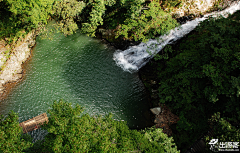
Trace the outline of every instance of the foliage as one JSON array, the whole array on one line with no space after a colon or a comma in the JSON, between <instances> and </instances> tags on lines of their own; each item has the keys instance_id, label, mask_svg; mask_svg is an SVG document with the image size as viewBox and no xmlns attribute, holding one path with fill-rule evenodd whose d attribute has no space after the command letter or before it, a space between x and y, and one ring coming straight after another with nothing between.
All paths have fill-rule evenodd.
<instances>
[{"instance_id":1,"label":"foliage","mask_svg":"<svg viewBox=\"0 0 240 153\"><path fill-rule=\"evenodd\" d=\"M209 120L211 123L214 129L214 137L218 138L220 142L239 142L240 140L240 130L233 120L230 118L226 118L220 117L220 112L216 112L218 113L214 113L214 115ZM234 123L236 125L233 125ZM233 124L231 124L232 122Z\"/></svg>"},{"instance_id":2,"label":"foliage","mask_svg":"<svg viewBox=\"0 0 240 153\"><path fill-rule=\"evenodd\" d=\"M130 9L135 11L131 12L131 16L127 18L124 22L124 24L120 24L120 28L117 32L117 36L118 38L121 34L122 35L127 39L134 39L135 41L140 40L146 41L147 39L154 38L154 36L158 34L162 35L166 33L170 30L177 26L177 24L176 20L172 19L172 17L161 9L160 5L157 1L153 1L148 5L148 9L140 10L142 9L140 1L137 6L139 7L137 7Z\"/></svg>"},{"instance_id":3,"label":"foliage","mask_svg":"<svg viewBox=\"0 0 240 153\"><path fill-rule=\"evenodd\" d=\"M144 133L145 131L145 133L144 137L148 139L151 143L155 143L157 145L161 145L162 148L164 148L164 152L171 152L176 153L180 151L177 151L177 147L172 147L176 144L173 143L173 140L171 136L170 138L165 134L163 133L161 128L156 129L152 127L146 130L141 131Z\"/></svg>"},{"instance_id":4,"label":"foliage","mask_svg":"<svg viewBox=\"0 0 240 153\"><path fill-rule=\"evenodd\" d=\"M88 35L93 36L95 36L95 32L97 28L99 25L103 25L103 19L102 17L105 11L105 5L104 0L93 0L92 4L91 2L91 7L92 7L91 11L89 15L90 16L87 22L83 23L82 22L82 26L81 31L84 33L88 33ZM113 4L108 1L107 3L108 5Z\"/></svg>"},{"instance_id":5,"label":"foliage","mask_svg":"<svg viewBox=\"0 0 240 153\"><path fill-rule=\"evenodd\" d=\"M56 101L52 106L52 109L48 110L50 114L48 125L46 122L42 128L48 131L48 132L43 141L37 141L34 145L29 142L33 140L27 135L21 135L22 130L18 123L17 116L14 112L11 112L10 117L0 122L0 137L1 135L0 144L1 150L4 152L22 152L20 151L29 152L70 152L154 152L152 153L159 152L166 153L164 152L174 153L178 152L172 138L170 138L159 129L152 128L139 131L135 130L130 130L126 124L126 122L118 121L113 120L111 114L104 117L100 116L90 116L87 114L83 114L83 108L77 105L74 109L71 104L61 100L57 103Z\"/></svg>"},{"instance_id":6,"label":"foliage","mask_svg":"<svg viewBox=\"0 0 240 153\"><path fill-rule=\"evenodd\" d=\"M57 22L57 28L59 28L63 34L71 34L78 29L77 23L74 21L82 11L86 4L82 1L78 2L77 0L66 0L62 1L55 1L52 7L52 14L55 18Z\"/></svg>"},{"instance_id":7,"label":"foliage","mask_svg":"<svg viewBox=\"0 0 240 153\"><path fill-rule=\"evenodd\" d=\"M50 12L52 7L52 4L54 0L24 0L2 0L0 3L0 14L3 18L0 23L0 38L5 37L10 37L11 39L15 37L15 36L20 37L23 33L28 32L33 28L37 28L43 26L41 25L46 24L50 16L49 15Z\"/></svg>"},{"instance_id":8,"label":"foliage","mask_svg":"<svg viewBox=\"0 0 240 153\"><path fill-rule=\"evenodd\" d=\"M166 45L164 49L160 54L156 54L154 57L154 58L157 62L157 60L162 60L162 59L166 60L169 59L169 52L170 54L173 53L174 49L173 51L172 46L168 45Z\"/></svg>"},{"instance_id":9,"label":"foliage","mask_svg":"<svg viewBox=\"0 0 240 153\"><path fill-rule=\"evenodd\" d=\"M158 130L151 129L150 132L146 130L146 134L145 135L138 131L129 129L125 122L121 122L113 120L111 114L107 115L106 117L98 116L91 117L87 114L82 114L83 110L78 104L75 108L71 108L71 104L61 101L53 104L53 109L48 111L51 115L49 119L49 123L44 127L49 133L45 138L44 146L43 151L58 152L124 152L135 151L142 152L146 151L150 152L169 151L175 152L177 151L176 147L172 148L173 144L171 138L168 138L165 134ZM155 137L152 141L151 137Z\"/></svg>"},{"instance_id":10,"label":"foliage","mask_svg":"<svg viewBox=\"0 0 240 153\"><path fill-rule=\"evenodd\" d=\"M183 2L185 1L182 0L162 0L161 2L161 6L165 8L167 8L171 10L172 8L177 7L177 8L181 7Z\"/></svg>"},{"instance_id":11,"label":"foliage","mask_svg":"<svg viewBox=\"0 0 240 153\"><path fill-rule=\"evenodd\" d=\"M113 29L118 28L117 37L122 36L126 39L145 40L153 37L157 34L161 34L165 33L176 26L176 21L172 19L170 15L164 12L161 8L158 1L153 1L145 7L145 0L85 0L81 1L75 0L19 0L15 1L11 0L0 0L0 13L3 19L0 23L0 38L9 37L9 40L16 39L23 36L31 30L37 28L42 28L47 24L50 19L54 19L57 23L55 27L66 35L72 34L79 28L81 32L93 37L94 37L98 28L104 25L104 27Z\"/></svg>"},{"instance_id":12,"label":"foliage","mask_svg":"<svg viewBox=\"0 0 240 153\"><path fill-rule=\"evenodd\" d=\"M182 41L178 48L173 51L165 52L164 55L159 55L160 62L165 62L165 67L159 71L159 95L161 103L165 103L171 107L173 112L177 114L180 118L180 120L177 124L176 130L181 134L181 136L175 137L179 147L188 146L188 144L207 129L207 120L212 116L214 112L221 112L224 117L230 118L233 120L240 120L239 96L240 88L240 79L239 72L240 58L239 54L240 46L240 41L239 37L240 31L240 26L239 22L234 21L230 18L226 19L222 18L218 19L209 18L209 19L201 23L195 30L192 35L189 35L187 39Z\"/></svg>"},{"instance_id":13,"label":"foliage","mask_svg":"<svg viewBox=\"0 0 240 153\"><path fill-rule=\"evenodd\" d=\"M214 137L210 137L208 136L205 138L206 142L210 142L211 139L215 139L218 138L218 142L239 142L240 140L240 128L239 130L238 125L232 125L235 124L235 123L231 121L232 120L228 118L224 118L220 117L220 112L216 112L218 113L214 113L214 114L209 121L211 123L212 127L214 130ZM229 123L231 122L234 124ZM209 146L208 148L210 148Z\"/></svg>"},{"instance_id":14,"label":"foliage","mask_svg":"<svg viewBox=\"0 0 240 153\"><path fill-rule=\"evenodd\" d=\"M22 127L19 126L18 118L17 114L12 111L11 111L5 119L4 119L3 115L1 115L0 120L0 152L9 153L16 152L20 152L27 148L31 147L32 145L31 141L33 140L27 135L23 136L22 133Z\"/></svg>"}]
</instances>

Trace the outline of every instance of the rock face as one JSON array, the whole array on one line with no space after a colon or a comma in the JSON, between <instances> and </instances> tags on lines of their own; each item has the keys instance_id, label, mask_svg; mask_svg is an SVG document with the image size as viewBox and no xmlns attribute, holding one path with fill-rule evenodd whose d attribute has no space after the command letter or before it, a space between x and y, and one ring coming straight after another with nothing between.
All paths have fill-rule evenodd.
<instances>
[{"instance_id":1,"label":"rock face","mask_svg":"<svg viewBox=\"0 0 240 153\"><path fill-rule=\"evenodd\" d=\"M208 11L220 9L224 9L232 4L232 3L237 0L185 0L181 5L181 6L173 10L171 13L173 17L178 18L183 16L187 16L193 14L191 15L197 16L207 13Z\"/></svg>"},{"instance_id":2,"label":"rock face","mask_svg":"<svg viewBox=\"0 0 240 153\"><path fill-rule=\"evenodd\" d=\"M1 42L0 40L0 60L1 58L0 65L1 69L0 74L0 99L2 98L3 92L4 94L6 88L3 86L9 83L15 82L22 78L23 72L22 67L22 63L23 63L27 60L30 55L31 51L31 49L35 44L35 39L36 35L35 32L32 31L26 35L24 39L17 41L17 42L14 48L10 51L10 47L2 40Z\"/></svg>"}]
</instances>

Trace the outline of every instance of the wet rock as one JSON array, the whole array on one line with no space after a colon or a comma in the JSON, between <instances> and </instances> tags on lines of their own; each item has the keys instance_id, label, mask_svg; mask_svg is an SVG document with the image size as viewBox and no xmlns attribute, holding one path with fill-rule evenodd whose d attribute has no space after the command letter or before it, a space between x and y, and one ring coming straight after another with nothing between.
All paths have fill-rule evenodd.
<instances>
[{"instance_id":1,"label":"wet rock","mask_svg":"<svg viewBox=\"0 0 240 153\"><path fill-rule=\"evenodd\" d=\"M176 19L178 23L183 24L184 24L188 21L190 21L194 19L194 16L192 15L188 15L190 16L184 16Z\"/></svg>"}]
</instances>

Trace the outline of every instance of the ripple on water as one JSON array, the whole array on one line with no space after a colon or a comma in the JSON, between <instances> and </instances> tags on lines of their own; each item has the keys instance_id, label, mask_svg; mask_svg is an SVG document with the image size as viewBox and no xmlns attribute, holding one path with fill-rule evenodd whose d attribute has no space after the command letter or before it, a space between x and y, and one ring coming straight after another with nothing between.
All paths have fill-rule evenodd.
<instances>
[{"instance_id":1,"label":"ripple on water","mask_svg":"<svg viewBox=\"0 0 240 153\"><path fill-rule=\"evenodd\" d=\"M70 102L74 105L78 104L85 107L85 113L92 115L113 113L116 120L125 120L130 127L143 127L145 122L142 113L141 115L142 110L148 109L146 95L142 83L136 74L131 74L124 72L118 67L112 59L112 54L114 51L107 48L96 40L88 37L77 34L67 37L65 37L59 34L55 34L57 39L53 41L37 39L37 44L33 51L33 55L26 67L26 76L24 80L15 87L9 97L2 102L0 106L0 113L5 114L11 110L19 113L19 121L24 121L43 113L50 109L54 101L61 99ZM35 139L41 135L42 130L33 131L34 139Z\"/></svg>"}]
</instances>

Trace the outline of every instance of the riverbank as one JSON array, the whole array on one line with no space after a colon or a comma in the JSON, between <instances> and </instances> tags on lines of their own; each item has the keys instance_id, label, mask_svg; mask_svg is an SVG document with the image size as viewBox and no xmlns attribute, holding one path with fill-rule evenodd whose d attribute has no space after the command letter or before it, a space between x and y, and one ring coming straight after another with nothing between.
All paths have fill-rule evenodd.
<instances>
[{"instance_id":1,"label":"riverbank","mask_svg":"<svg viewBox=\"0 0 240 153\"><path fill-rule=\"evenodd\" d=\"M16 84L22 80L23 76L25 73L25 71L23 67L23 63L24 63L29 59L31 55L31 51L35 45L35 41L37 34L37 33L34 29L32 32L28 33L25 37L25 38L20 39L13 45L9 45L3 40L1 40L0 49L1 62L0 65L1 69L0 74L0 100L1 100L5 99L11 90Z\"/></svg>"}]
</instances>

